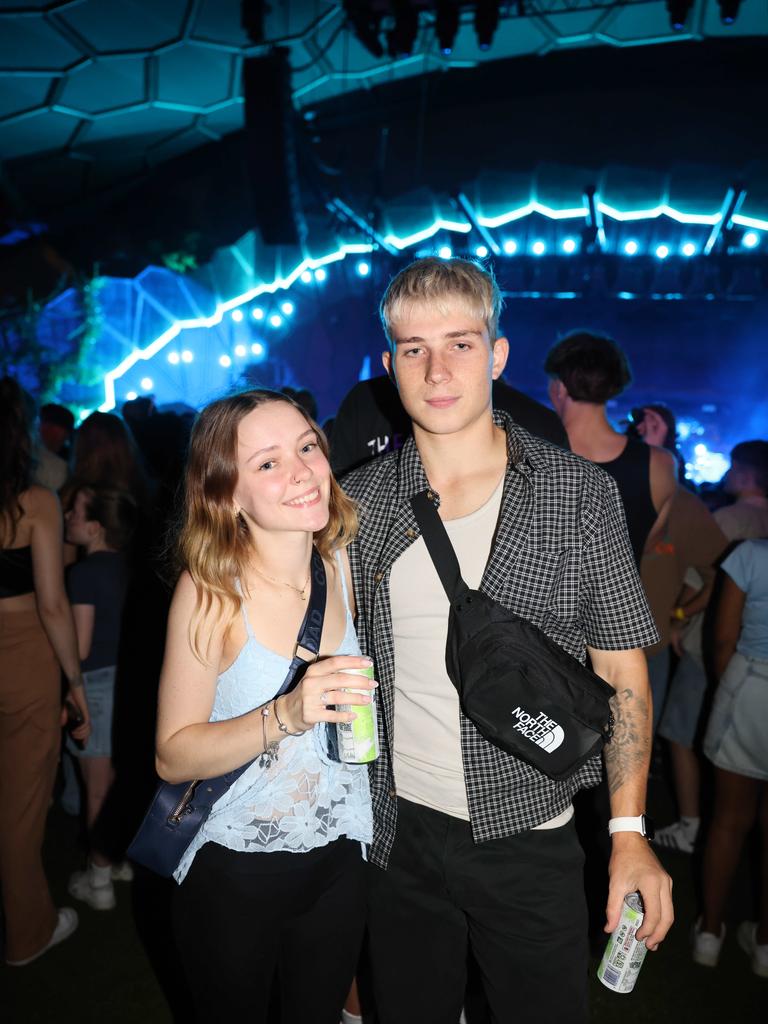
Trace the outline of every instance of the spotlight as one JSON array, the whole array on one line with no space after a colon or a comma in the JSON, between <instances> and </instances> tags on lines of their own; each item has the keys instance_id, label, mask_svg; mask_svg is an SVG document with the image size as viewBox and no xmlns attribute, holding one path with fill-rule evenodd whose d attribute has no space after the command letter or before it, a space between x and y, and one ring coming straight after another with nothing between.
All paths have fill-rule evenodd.
<instances>
[{"instance_id":1,"label":"spotlight","mask_svg":"<svg viewBox=\"0 0 768 1024\"><path fill-rule=\"evenodd\" d=\"M499 11L500 5L499 0L479 0L476 6L475 15L475 29L479 48L484 51L490 49L499 21Z\"/></svg>"},{"instance_id":2,"label":"spotlight","mask_svg":"<svg viewBox=\"0 0 768 1024\"><path fill-rule=\"evenodd\" d=\"M227 355L223 355L219 357L219 364L224 368L231 367L232 363L231 358Z\"/></svg>"},{"instance_id":3,"label":"spotlight","mask_svg":"<svg viewBox=\"0 0 768 1024\"><path fill-rule=\"evenodd\" d=\"M140 383L142 390L148 391L152 389L153 383L152 379L148 377L143 377Z\"/></svg>"},{"instance_id":4,"label":"spotlight","mask_svg":"<svg viewBox=\"0 0 768 1024\"><path fill-rule=\"evenodd\" d=\"M127 401L132 401L136 399L137 399L138 395L136 391L129 391L126 396Z\"/></svg>"},{"instance_id":5,"label":"spotlight","mask_svg":"<svg viewBox=\"0 0 768 1024\"><path fill-rule=\"evenodd\" d=\"M325 281L327 277L327 273L325 269L321 267L314 271L314 277L317 282L321 283Z\"/></svg>"},{"instance_id":6,"label":"spotlight","mask_svg":"<svg viewBox=\"0 0 768 1024\"><path fill-rule=\"evenodd\" d=\"M283 322L282 317L274 313L269 319L270 325L276 328L281 326Z\"/></svg>"},{"instance_id":7,"label":"spotlight","mask_svg":"<svg viewBox=\"0 0 768 1024\"><path fill-rule=\"evenodd\" d=\"M742 0L718 0L720 10L721 22L725 25L732 25L736 20L740 6Z\"/></svg>"},{"instance_id":8,"label":"spotlight","mask_svg":"<svg viewBox=\"0 0 768 1024\"><path fill-rule=\"evenodd\" d=\"M183 350L181 354L181 358L183 362L188 364L192 362L194 357L192 350Z\"/></svg>"},{"instance_id":9,"label":"spotlight","mask_svg":"<svg viewBox=\"0 0 768 1024\"><path fill-rule=\"evenodd\" d=\"M262 320L265 314L263 309L259 307L254 307L251 313L253 319L258 320Z\"/></svg>"},{"instance_id":10,"label":"spotlight","mask_svg":"<svg viewBox=\"0 0 768 1024\"><path fill-rule=\"evenodd\" d=\"M662 260L666 259L669 254L669 250L668 246L662 244L657 247L655 252L656 257Z\"/></svg>"},{"instance_id":11,"label":"spotlight","mask_svg":"<svg viewBox=\"0 0 768 1024\"><path fill-rule=\"evenodd\" d=\"M452 249L448 246L444 246L439 249L438 254L440 258L446 259L450 259L452 256Z\"/></svg>"},{"instance_id":12,"label":"spotlight","mask_svg":"<svg viewBox=\"0 0 768 1024\"><path fill-rule=\"evenodd\" d=\"M693 5L693 0L667 0L667 7L669 14L670 27L675 31L681 31L685 29L688 16Z\"/></svg>"},{"instance_id":13,"label":"spotlight","mask_svg":"<svg viewBox=\"0 0 768 1024\"><path fill-rule=\"evenodd\" d=\"M745 233L742 240L743 245L748 248L755 248L759 244L760 238L757 232L751 231Z\"/></svg>"},{"instance_id":14,"label":"spotlight","mask_svg":"<svg viewBox=\"0 0 768 1024\"><path fill-rule=\"evenodd\" d=\"M264 345L260 342L256 342L251 345L251 353L255 356L260 356L264 354L265 349Z\"/></svg>"},{"instance_id":15,"label":"spotlight","mask_svg":"<svg viewBox=\"0 0 768 1024\"><path fill-rule=\"evenodd\" d=\"M290 316L294 311L294 305L290 302L287 301L281 304L281 310L286 316Z\"/></svg>"},{"instance_id":16,"label":"spotlight","mask_svg":"<svg viewBox=\"0 0 768 1024\"><path fill-rule=\"evenodd\" d=\"M696 248L695 244L691 242L686 242L682 247L682 252L684 256L689 257L693 256L696 252Z\"/></svg>"},{"instance_id":17,"label":"spotlight","mask_svg":"<svg viewBox=\"0 0 768 1024\"><path fill-rule=\"evenodd\" d=\"M231 316L232 320L236 322L241 322L243 319L243 313L241 309L236 309L232 311Z\"/></svg>"},{"instance_id":18,"label":"spotlight","mask_svg":"<svg viewBox=\"0 0 768 1024\"><path fill-rule=\"evenodd\" d=\"M475 250L475 254L480 258L484 258L488 256L488 248L484 245L478 245Z\"/></svg>"},{"instance_id":19,"label":"spotlight","mask_svg":"<svg viewBox=\"0 0 768 1024\"><path fill-rule=\"evenodd\" d=\"M438 0L436 12L435 29L441 52L446 56L452 53L454 41L459 27L460 15L458 3L447 0Z\"/></svg>"},{"instance_id":20,"label":"spotlight","mask_svg":"<svg viewBox=\"0 0 768 1024\"><path fill-rule=\"evenodd\" d=\"M180 357L178 352L173 351L168 354L167 359L169 363L173 365L177 365L180 361Z\"/></svg>"},{"instance_id":21,"label":"spotlight","mask_svg":"<svg viewBox=\"0 0 768 1024\"><path fill-rule=\"evenodd\" d=\"M544 254L546 250L546 245L542 240L538 240L533 243L532 247L532 251L535 255L540 256Z\"/></svg>"},{"instance_id":22,"label":"spotlight","mask_svg":"<svg viewBox=\"0 0 768 1024\"><path fill-rule=\"evenodd\" d=\"M418 11L409 0L392 0L391 6L395 17L395 22L387 37L387 48L389 56L393 58L412 55L418 32L419 17Z\"/></svg>"},{"instance_id":23,"label":"spotlight","mask_svg":"<svg viewBox=\"0 0 768 1024\"><path fill-rule=\"evenodd\" d=\"M507 239L503 244L503 250L505 254L510 255L514 254L517 250L517 245L516 241L512 239Z\"/></svg>"},{"instance_id":24,"label":"spotlight","mask_svg":"<svg viewBox=\"0 0 768 1024\"><path fill-rule=\"evenodd\" d=\"M368 276L370 272L370 266L368 262L364 261L359 261L356 268L357 274L362 277Z\"/></svg>"},{"instance_id":25,"label":"spotlight","mask_svg":"<svg viewBox=\"0 0 768 1024\"><path fill-rule=\"evenodd\" d=\"M638 252L638 243L634 240L628 240L624 246L624 250L625 254L632 256Z\"/></svg>"},{"instance_id":26,"label":"spotlight","mask_svg":"<svg viewBox=\"0 0 768 1024\"><path fill-rule=\"evenodd\" d=\"M576 251L577 245L576 240L572 238L566 238L562 244L563 251L568 254L572 254Z\"/></svg>"},{"instance_id":27,"label":"spotlight","mask_svg":"<svg viewBox=\"0 0 768 1024\"><path fill-rule=\"evenodd\" d=\"M312 274L309 270L305 270L300 274L300 279L303 283L307 284L311 283L312 279Z\"/></svg>"},{"instance_id":28,"label":"spotlight","mask_svg":"<svg viewBox=\"0 0 768 1024\"><path fill-rule=\"evenodd\" d=\"M244 357L247 351L246 346L242 344L238 344L234 350L236 356L240 357Z\"/></svg>"}]
</instances>

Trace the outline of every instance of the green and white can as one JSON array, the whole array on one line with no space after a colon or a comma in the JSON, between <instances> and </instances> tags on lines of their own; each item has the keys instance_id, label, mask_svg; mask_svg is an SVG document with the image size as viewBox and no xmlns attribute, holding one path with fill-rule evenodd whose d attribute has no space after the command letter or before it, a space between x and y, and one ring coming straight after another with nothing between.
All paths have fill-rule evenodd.
<instances>
[{"instance_id":1,"label":"green and white can","mask_svg":"<svg viewBox=\"0 0 768 1024\"><path fill-rule=\"evenodd\" d=\"M645 942L636 940L636 933L641 926L644 918L644 910L640 892L632 892L625 897L622 914L618 926L610 936L601 962L598 968L597 977L605 986L613 991L625 994L632 991L647 951Z\"/></svg>"},{"instance_id":2,"label":"green and white can","mask_svg":"<svg viewBox=\"0 0 768 1024\"><path fill-rule=\"evenodd\" d=\"M378 731L375 690L345 688L345 692L350 692L371 695L371 703L366 705L340 704L336 706L336 710L344 712L354 712L357 716L353 722L336 722L336 731L339 760L346 763L364 764L375 760L379 754ZM373 666L366 668L341 670L346 673L374 679Z\"/></svg>"}]
</instances>

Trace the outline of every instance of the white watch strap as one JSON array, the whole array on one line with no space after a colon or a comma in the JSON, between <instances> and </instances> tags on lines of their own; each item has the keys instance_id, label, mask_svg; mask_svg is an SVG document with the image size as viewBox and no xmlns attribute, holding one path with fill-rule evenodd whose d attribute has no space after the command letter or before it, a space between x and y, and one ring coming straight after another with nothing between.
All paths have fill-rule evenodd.
<instances>
[{"instance_id":1,"label":"white watch strap","mask_svg":"<svg viewBox=\"0 0 768 1024\"><path fill-rule=\"evenodd\" d=\"M618 817L610 819L608 827L610 836L617 832L637 832L641 834L645 834L643 819L643 815L638 816L632 816Z\"/></svg>"}]
</instances>

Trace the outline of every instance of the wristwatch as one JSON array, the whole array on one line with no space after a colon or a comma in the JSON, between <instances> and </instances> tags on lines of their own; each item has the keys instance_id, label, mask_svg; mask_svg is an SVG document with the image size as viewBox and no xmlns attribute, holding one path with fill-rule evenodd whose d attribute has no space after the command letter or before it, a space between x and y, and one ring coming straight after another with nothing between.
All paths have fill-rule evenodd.
<instances>
[{"instance_id":1,"label":"wristwatch","mask_svg":"<svg viewBox=\"0 0 768 1024\"><path fill-rule=\"evenodd\" d=\"M608 827L609 835L612 835L618 832L638 832L651 842L654 838L655 834L655 829L652 820L644 814L637 816L614 817L610 819Z\"/></svg>"}]
</instances>

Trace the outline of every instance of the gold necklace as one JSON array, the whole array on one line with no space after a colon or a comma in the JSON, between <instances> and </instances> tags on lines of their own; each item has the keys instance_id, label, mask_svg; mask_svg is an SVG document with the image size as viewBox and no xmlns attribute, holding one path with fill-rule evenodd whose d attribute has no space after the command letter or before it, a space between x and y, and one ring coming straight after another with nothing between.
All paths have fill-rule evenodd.
<instances>
[{"instance_id":1,"label":"gold necklace","mask_svg":"<svg viewBox=\"0 0 768 1024\"><path fill-rule=\"evenodd\" d=\"M299 588L287 582L272 577L264 572L254 565L252 568L262 577L269 581L286 587L299 594L301 600L306 600L306 592L310 581L311 573L311 567L308 572L306 580L302 588Z\"/></svg>"}]
</instances>

